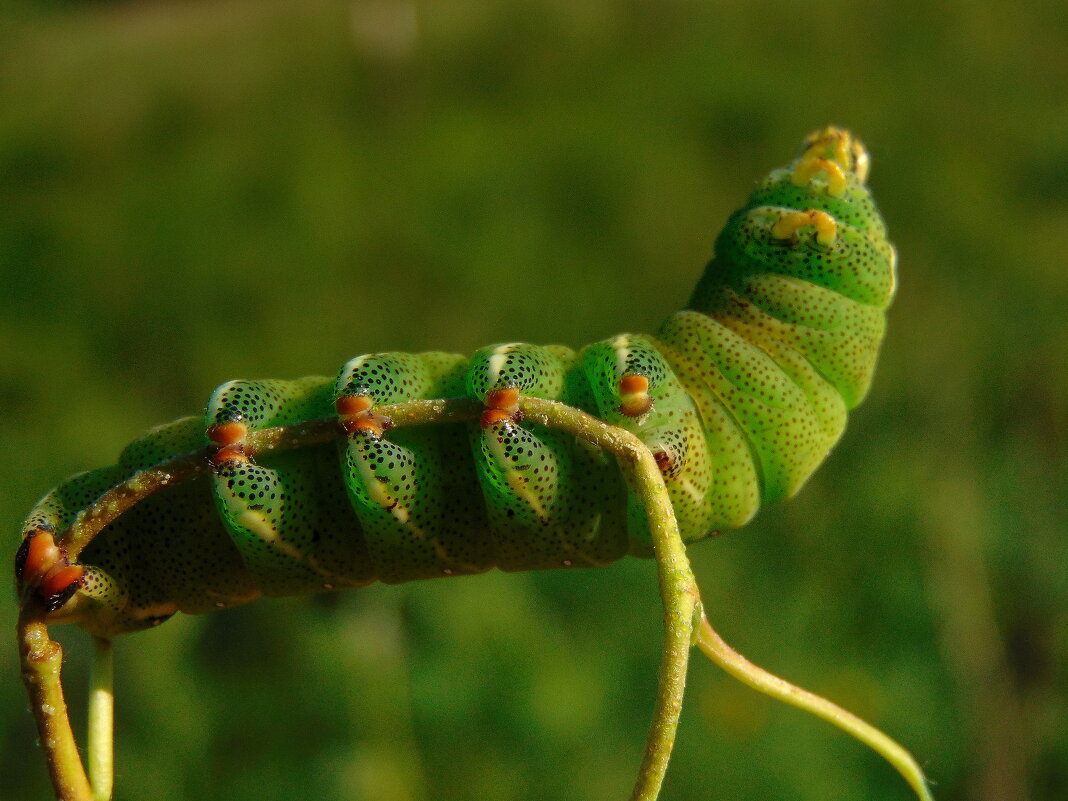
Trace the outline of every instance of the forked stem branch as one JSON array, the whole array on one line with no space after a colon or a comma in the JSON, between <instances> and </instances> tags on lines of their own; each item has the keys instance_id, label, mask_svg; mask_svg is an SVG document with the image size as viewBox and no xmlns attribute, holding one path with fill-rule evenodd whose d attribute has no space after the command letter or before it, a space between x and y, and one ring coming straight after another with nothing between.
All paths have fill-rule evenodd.
<instances>
[{"instance_id":1,"label":"forked stem branch","mask_svg":"<svg viewBox=\"0 0 1068 801\"><path fill-rule=\"evenodd\" d=\"M697 644L709 659L735 678L760 692L810 713L831 723L870 747L887 760L907 781L921 801L934 801L922 770L907 750L880 730L825 698L796 686L752 663L726 643L713 628L702 610L701 618L697 633Z\"/></svg>"},{"instance_id":2,"label":"forked stem branch","mask_svg":"<svg viewBox=\"0 0 1068 801\"><path fill-rule=\"evenodd\" d=\"M630 432L610 425L580 410L557 402L525 397L520 404L527 419L571 433L617 455L646 513L657 565L660 591L664 612L664 635L655 707L642 762L629 801L656 801L670 760L682 706L689 654L693 641L693 630L700 605L699 594L662 474L649 448Z\"/></svg>"}]
</instances>

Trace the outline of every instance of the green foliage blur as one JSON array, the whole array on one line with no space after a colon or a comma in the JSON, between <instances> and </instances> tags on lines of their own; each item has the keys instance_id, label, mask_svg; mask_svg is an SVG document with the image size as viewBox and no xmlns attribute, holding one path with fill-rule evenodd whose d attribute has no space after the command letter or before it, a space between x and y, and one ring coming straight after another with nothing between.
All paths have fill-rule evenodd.
<instances>
[{"instance_id":1,"label":"green foliage blur","mask_svg":"<svg viewBox=\"0 0 1068 801\"><path fill-rule=\"evenodd\" d=\"M873 151L872 184L900 253L901 284L875 386L831 459L793 502L764 511L749 527L690 549L711 617L731 643L763 666L841 702L901 740L929 770L939 801L1054 801L1068 793L1068 326L1068 13L1060 3L736 0L219 0L104 3L11 0L0 7L0 513L13 554L22 517L39 495L71 473L113 461L123 444L148 426L201 409L212 387L227 379L330 374L355 354L386 349L467 351L494 341L586 343L623 330L651 331L687 298L723 221L764 172L789 160L807 131L830 122L853 128ZM472 577L257 604L207 617L183 617L118 642L117 798L132 801L334 799L389 801L614 801L628 796L652 706L661 625L653 564L629 559L607 570ZM662 799L909 800L908 787L877 756L830 727L745 689L695 654L678 743ZM51 798L10 639L0 650L0 797L8 801ZM57 631L67 648L70 701L84 710L87 643L79 630ZM14 632L11 570L0 571L0 631Z\"/></svg>"}]
</instances>

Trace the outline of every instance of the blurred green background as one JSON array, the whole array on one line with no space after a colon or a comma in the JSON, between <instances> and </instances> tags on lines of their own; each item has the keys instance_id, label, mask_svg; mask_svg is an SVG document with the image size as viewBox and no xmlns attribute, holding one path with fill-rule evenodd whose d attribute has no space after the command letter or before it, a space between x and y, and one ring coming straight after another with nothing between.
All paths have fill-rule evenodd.
<instances>
[{"instance_id":1,"label":"blurred green background","mask_svg":"<svg viewBox=\"0 0 1068 801\"><path fill-rule=\"evenodd\" d=\"M649 331L686 300L723 221L761 174L791 158L805 132L830 122L853 128L872 148L872 184L900 253L901 285L876 383L831 459L792 503L766 510L746 529L690 549L711 616L729 640L758 663L841 702L899 737L929 770L939 801L1063 800L1068 792L1068 458L1068 279L1068 7L1058 3L817 1L367 0L76 3L8 1L0 9L0 510L12 553L22 517L40 494L70 473L113 461L123 444L150 425L201 409L212 387L226 379L331 374L350 356L379 349L470 349L495 341L586 343L623 330ZM654 691L661 622L652 563L630 560L601 571L485 576L259 604L203 618L182 618L118 642L118 799L618 800L626 797L638 764ZM765 700L695 656L679 738L662 799L908 800L906 785L878 757L823 723ZM51 797L10 642L0 652L0 797L19 801ZM83 710L86 638L63 630L73 707ZM0 606L0 630L11 633L16 611Z\"/></svg>"}]
</instances>

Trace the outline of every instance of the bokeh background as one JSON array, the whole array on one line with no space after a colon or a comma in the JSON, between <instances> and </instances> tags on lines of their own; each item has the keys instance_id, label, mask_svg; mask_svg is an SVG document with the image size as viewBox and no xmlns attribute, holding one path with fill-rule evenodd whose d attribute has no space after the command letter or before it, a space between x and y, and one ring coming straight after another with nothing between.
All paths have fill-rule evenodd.
<instances>
[{"instance_id":1,"label":"bokeh background","mask_svg":"<svg viewBox=\"0 0 1068 801\"><path fill-rule=\"evenodd\" d=\"M388 349L468 351L494 341L586 343L623 330L651 331L688 297L721 223L761 174L791 157L804 133L829 121L855 129L873 150L872 184L900 253L901 285L875 386L834 455L794 501L765 511L746 529L690 549L710 613L729 641L756 661L857 711L903 741L928 769L940 801L1051 801L1068 795L1068 459L1068 277L1068 10L1060 3L642 0L244 0L86 3L7 0L0 8L0 511L12 554L23 514L45 490L73 472L113 461L123 444L150 425L201 409L212 387L230 378L331 374L353 354ZM377 801L616 800L628 795L652 706L661 625L653 564L630 559L608 570L479 577L260 603L212 616L178 619L118 642L118 799L373 799ZM910 791L878 757L822 722L762 699L695 655L679 740L662 799L906 800ZM0 796L15 801L51 798L10 642L0 650ZM63 631L73 706L83 709L87 642L77 631ZM10 570L0 572L0 631L13 631Z\"/></svg>"}]
</instances>

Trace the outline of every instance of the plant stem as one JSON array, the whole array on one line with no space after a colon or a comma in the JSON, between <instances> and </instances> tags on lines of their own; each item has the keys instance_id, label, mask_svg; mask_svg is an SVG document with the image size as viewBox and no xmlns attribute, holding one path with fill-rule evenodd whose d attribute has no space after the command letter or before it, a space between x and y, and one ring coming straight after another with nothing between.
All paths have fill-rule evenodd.
<instances>
[{"instance_id":1,"label":"plant stem","mask_svg":"<svg viewBox=\"0 0 1068 801\"><path fill-rule=\"evenodd\" d=\"M87 739L88 769L92 791L96 801L107 801L111 798L113 786L113 719L114 707L113 684L113 650L111 640L94 637L94 651L90 677L90 690L88 702L88 735Z\"/></svg>"},{"instance_id":2,"label":"plant stem","mask_svg":"<svg viewBox=\"0 0 1068 801\"><path fill-rule=\"evenodd\" d=\"M80 513L58 539L57 543L73 561L99 532L131 507L158 491L209 472L214 449L206 448L182 455L140 471L106 492ZM344 433L334 416L250 432L246 440L247 447L255 453L279 452L325 443L341 437ZM478 402L465 398L418 400L377 408L376 413L388 418L397 426L415 426L456 422L477 418L483 408Z\"/></svg>"},{"instance_id":3,"label":"plant stem","mask_svg":"<svg viewBox=\"0 0 1068 801\"><path fill-rule=\"evenodd\" d=\"M70 724L67 708L60 679L62 660L62 647L50 639L38 605L23 599L17 628L23 680L30 698L31 710L37 726L39 742L47 760L54 788L59 801L93 801L89 782L85 773Z\"/></svg>"},{"instance_id":4,"label":"plant stem","mask_svg":"<svg viewBox=\"0 0 1068 801\"><path fill-rule=\"evenodd\" d=\"M682 706L688 661L696 615L700 602L696 582L678 530L677 522L662 475L649 448L630 432L607 424L584 412L557 402L526 397L519 403L527 419L571 433L616 454L646 512L657 564L665 627L655 707L641 766L631 796L631 801L656 801L670 760Z\"/></svg>"},{"instance_id":5,"label":"plant stem","mask_svg":"<svg viewBox=\"0 0 1068 801\"><path fill-rule=\"evenodd\" d=\"M770 673L751 662L728 645L713 628L702 611L698 632L697 645L714 663L745 684L767 695L808 712L833 724L860 741L868 745L887 760L907 781L921 801L933 801L922 770L913 757L902 746L875 727L823 697L798 687Z\"/></svg>"}]
</instances>

